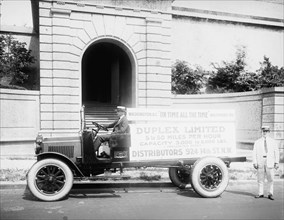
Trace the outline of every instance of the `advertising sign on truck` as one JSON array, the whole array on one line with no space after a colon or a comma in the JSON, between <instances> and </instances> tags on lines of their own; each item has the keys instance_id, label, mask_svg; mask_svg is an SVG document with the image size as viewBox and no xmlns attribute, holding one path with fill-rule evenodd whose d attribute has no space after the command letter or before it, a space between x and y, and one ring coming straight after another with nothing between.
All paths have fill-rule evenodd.
<instances>
[{"instance_id":1,"label":"advertising sign on truck","mask_svg":"<svg viewBox=\"0 0 284 220\"><path fill-rule=\"evenodd\" d=\"M234 156L236 153L235 126L235 112L232 110L195 110L139 109L128 109L128 120L136 123L130 124L131 133L130 161L143 161L157 159L190 158L208 156Z\"/></svg>"}]
</instances>

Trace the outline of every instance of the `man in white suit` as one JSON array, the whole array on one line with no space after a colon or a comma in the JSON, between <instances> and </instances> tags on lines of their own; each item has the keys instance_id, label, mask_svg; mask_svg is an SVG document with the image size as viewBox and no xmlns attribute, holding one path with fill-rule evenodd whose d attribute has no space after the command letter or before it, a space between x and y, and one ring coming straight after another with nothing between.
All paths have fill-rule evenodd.
<instances>
[{"instance_id":1,"label":"man in white suit","mask_svg":"<svg viewBox=\"0 0 284 220\"><path fill-rule=\"evenodd\" d=\"M263 198L264 196L264 182L265 176L266 176L268 184L268 197L270 200L274 200L273 195L273 186L274 172L274 168L278 170L279 164L279 149L276 141L272 138L268 136L270 130L269 126L262 126L262 137L255 141L253 151L253 165L255 169L257 169L258 194L254 197L257 198Z\"/></svg>"}]
</instances>

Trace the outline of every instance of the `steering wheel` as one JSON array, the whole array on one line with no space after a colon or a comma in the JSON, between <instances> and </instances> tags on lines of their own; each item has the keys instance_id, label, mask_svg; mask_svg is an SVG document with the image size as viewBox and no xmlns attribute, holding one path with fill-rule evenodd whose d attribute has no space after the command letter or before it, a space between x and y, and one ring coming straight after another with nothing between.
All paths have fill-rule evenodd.
<instances>
[{"instance_id":1,"label":"steering wheel","mask_svg":"<svg viewBox=\"0 0 284 220\"><path fill-rule=\"evenodd\" d=\"M92 122L92 124L93 124L101 130L103 130L107 131L109 130L105 127L95 122Z\"/></svg>"}]
</instances>

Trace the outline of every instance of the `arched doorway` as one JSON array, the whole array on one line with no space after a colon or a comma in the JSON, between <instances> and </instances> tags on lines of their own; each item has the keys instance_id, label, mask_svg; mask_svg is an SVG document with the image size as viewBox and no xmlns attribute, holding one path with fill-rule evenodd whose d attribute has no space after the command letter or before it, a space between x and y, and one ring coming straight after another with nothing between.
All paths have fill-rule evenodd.
<instances>
[{"instance_id":1,"label":"arched doorway","mask_svg":"<svg viewBox=\"0 0 284 220\"><path fill-rule=\"evenodd\" d=\"M99 41L92 44L87 48L82 58L82 103L93 103L98 105L102 104L119 105L123 105L129 107L133 105L133 84L134 80L133 73L133 65L127 52L116 41L115 43L110 40L102 40L104 41Z\"/></svg>"}]
</instances>

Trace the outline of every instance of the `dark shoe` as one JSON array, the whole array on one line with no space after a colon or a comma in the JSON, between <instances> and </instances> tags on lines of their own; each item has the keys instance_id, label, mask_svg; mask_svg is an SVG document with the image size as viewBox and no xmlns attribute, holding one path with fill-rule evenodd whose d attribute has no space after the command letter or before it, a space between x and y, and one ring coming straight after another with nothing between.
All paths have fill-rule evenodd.
<instances>
[{"instance_id":1,"label":"dark shoe","mask_svg":"<svg viewBox=\"0 0 284 220\"><path fill-rule=\"evenodd\" d=\"M273 195L268 195L268 199L273 200L274 200Z\"/></svg>"},{"instance_id":2,"label":"dark shoe","mask_svg":"<svg viewBox=\"0 0 284 220\"><path fill-rule=\"evenodd\" d=\"M264 195L256 195L255 198L264 198Z\"/></svg>"}]
</instances>

